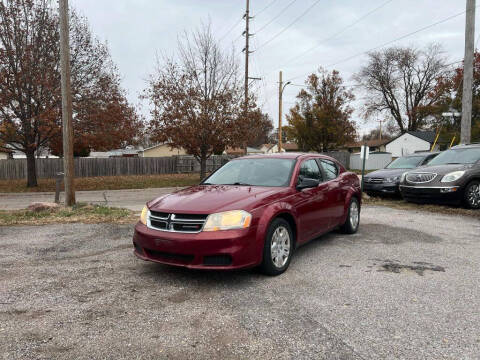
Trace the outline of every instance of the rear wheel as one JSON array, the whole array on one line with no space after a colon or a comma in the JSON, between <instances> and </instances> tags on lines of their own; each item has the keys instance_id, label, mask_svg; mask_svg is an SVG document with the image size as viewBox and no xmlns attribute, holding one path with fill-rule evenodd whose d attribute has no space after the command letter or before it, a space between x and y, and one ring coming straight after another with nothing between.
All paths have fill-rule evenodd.
<instances>
[{"instance_id":1,"label":"rear wheel","mask_svg":"<svg viewBox=\"0 0 480 360\"><path fill-rule=\"evenodd\" d=\"M469 183L465 189L465 195L464 201L465 199L465 203L469 208L476 209L480 209L480 181L474 180Z\"/></svg>"},{"instance_id":2,"label":"rear wheel","mask_svg":"<svg viewBox=\"0 0 480 360\"><path fill-rule=\"evenodd\" d=\"M353 197L352 198L349 205L346 221L339 229L344 233L349 234L353 234L357 232L359 226L360 220L360 207L357 198Z\"/></svg>"},{"instance_id":3,"label":"rear wheel","mask_svg":"<svg viewBox=\"0 0 480 360\"><path fill-rule=\"evenodd\" d=\"M277 218L272 221L266 236L263 255L263 261L261 267L262 270L265 274L273 276L279 275L285 271L288 267L291 259L294 247L294 240L293 233L289 224L285 219Z\"/></svg>"}]
</instances>

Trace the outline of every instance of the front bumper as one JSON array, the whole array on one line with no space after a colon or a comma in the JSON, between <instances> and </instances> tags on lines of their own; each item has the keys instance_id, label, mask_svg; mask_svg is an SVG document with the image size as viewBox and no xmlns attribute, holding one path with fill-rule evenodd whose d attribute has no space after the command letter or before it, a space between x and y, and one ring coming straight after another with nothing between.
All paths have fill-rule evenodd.
<instances>
[{"instance_id":1,"label":"front bumper","mask_svg":"<svg viewBox=\"0 0 480 360\"><path fill-rule=\"evenodd\" d=\"M463 197L463 189L458 186L420 186L400 185L400 189L402 196L406 201L420 203L435 203L454 204L458 204L462 201Z\"/></svg>"},{"instance_id":2,"label":"front bumper","mask_svg":"<svg viewBox=\"0 0 480 360\"><path fill-rule=\"evenodd\" d=\"M392 183L366 183L365 181L364 186L364 191L368 193L389 194L398 194L399 190L399 188L398 184Z\"/></svg>"},{"instance_id":3,"label":"front bumper","mask_svg":"<svg viewBox=\"0 0 480 360\"><path fill-rule=\"evenodd\" d=\"M195 269L236 269L256 266L262 262L263 244L257 226L253 226L248 229L193 233L173 233L150 229L142 223L137 223L133 237L134 251L135 255L143 260Z\"/></svg>"}]
</instances>

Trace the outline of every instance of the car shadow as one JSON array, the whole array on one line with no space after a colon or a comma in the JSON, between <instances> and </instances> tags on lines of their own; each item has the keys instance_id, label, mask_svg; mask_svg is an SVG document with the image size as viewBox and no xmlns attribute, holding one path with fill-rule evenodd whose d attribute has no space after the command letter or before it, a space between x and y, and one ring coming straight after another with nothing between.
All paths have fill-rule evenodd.
<instances>
[{"instance_id":1,"label":"car shadow","mask_svg":"<svg viewBox=\"0 0 480 360\"><path fill-rule=\"evenodd\" d=\"M226 285L231 286L236 286L240 287L247 282L253 282L264 277L257 268L253 268L237 270L223 270L209 269L203 270L193 269L150 262L144 262L142 266L141 276L145 276L157 282L177 282L202 286L215 287Z\"/></svg>"}]
</instances>

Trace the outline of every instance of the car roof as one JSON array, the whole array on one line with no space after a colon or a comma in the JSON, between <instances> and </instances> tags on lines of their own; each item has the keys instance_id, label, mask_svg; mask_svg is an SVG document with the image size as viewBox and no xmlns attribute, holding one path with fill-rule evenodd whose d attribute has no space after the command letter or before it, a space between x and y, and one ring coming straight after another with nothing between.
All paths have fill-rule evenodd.
<instances>
[{"instance_id":1,"label":"car roof","mask_svg":"<svg viewBox=\"0 0 480 360\"><path fill-rule=\"evenodd\" d=\"M318 157L326 158L329 156L325 155L316 153L302 153L286 152L284 153L260 154L256 154L244 156L236 158L237 159L243 159L264 158L268 158L289 159L296 159L303 158L311 156Z\"/></svg>"},{"instance_id":2,"label":"car roof","mask_svg":"<svg viewBox=\"0 0 480 360\"><path fill-rule=\"evenodd\" d=\"M437 155L441 152L432 152L429 151L425 152L419 152L406 155L403 157L407 157L424 156L433 155Z\"/></svg>"},{"instance_id":3,"label":"car roof","mask_svg":"<svg viewBox=\"0 0 480 360\"><path fill-rule=\"evenodd\" d=\"M472 148L480 148L480 143L471 143L469 144L463 144L457 145L451 148L451 149L455 149Z\"/></svg>"}]
</instances>

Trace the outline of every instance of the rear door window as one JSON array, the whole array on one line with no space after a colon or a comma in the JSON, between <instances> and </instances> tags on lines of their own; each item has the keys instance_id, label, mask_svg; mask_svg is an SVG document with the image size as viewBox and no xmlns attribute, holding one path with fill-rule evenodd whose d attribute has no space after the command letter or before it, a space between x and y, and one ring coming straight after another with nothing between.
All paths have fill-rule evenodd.
<instances>
[{"instance_id":1,"label":"rear door window","mask_svg":"<svg viewBox=\"0 0 480 360\"><path fill-rule=\"evenodd\" d=\"M329 160L324 159L320 159L320 163L324 171L326 177L326 181L332 180L337 178L339 173L339 169L335 163Z\"/></svg>"}]
</instances>

